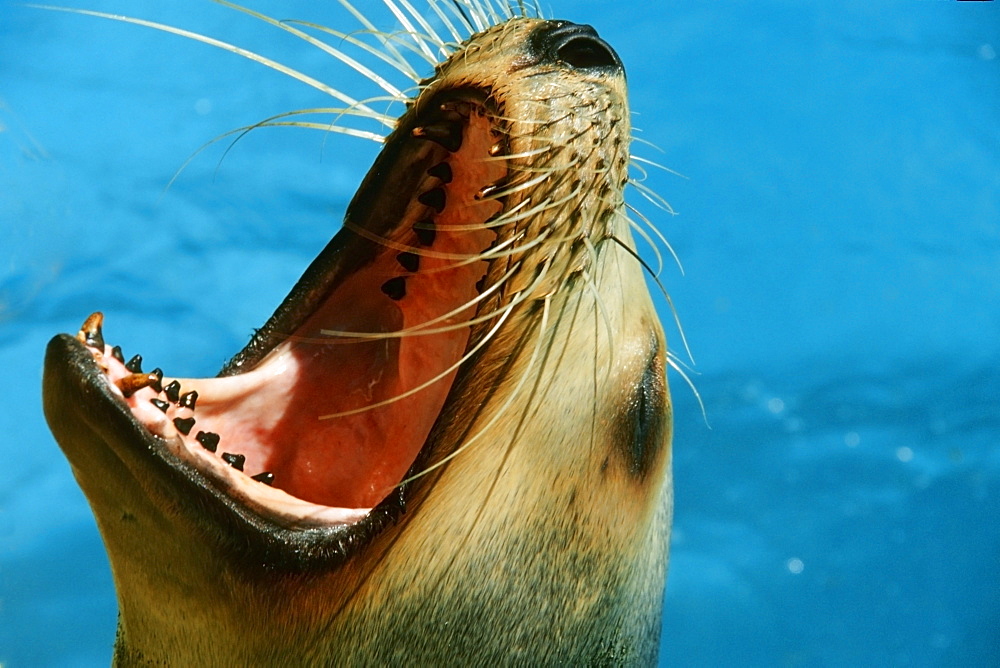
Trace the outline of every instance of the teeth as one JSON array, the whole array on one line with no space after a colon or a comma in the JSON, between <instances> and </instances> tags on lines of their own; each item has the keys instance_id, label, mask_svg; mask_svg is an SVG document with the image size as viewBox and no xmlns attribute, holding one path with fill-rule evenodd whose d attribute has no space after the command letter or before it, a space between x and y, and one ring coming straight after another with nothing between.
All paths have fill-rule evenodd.
<instances>
[{"instance_id":1,"label":"teeth","mask_svg":"<svg viewBox=\"0 0 1000 668\"><path fill-rule=\"evenodd\" d=\"M180 385L178 381L174 380L162 389L163 391L171 402L176 403L179 401L179 397Z\"/></svg>"},{"instance_id":2,"label":"teeth","mask_svg":"<svg viewBox=\"0 0 1000 668\"><path fill-rule=\"evenodd\" d=\"M78 336L83 343L89 347L103 353L105 346L102 330L103 316L102 312L95 312L86 319L82 326Z\"/></svg>"},{"instance_id":3,"label":"teeth","mask_svg":"<svg viewBox=\"0 0 1000 668\"><path fill-rule=\"evenodd\" d=\"M162 391L162 383L163 373L160 368L156 368L149 373L156 378L156 381L151 387L158 393Z\"/></svg>"},{"instance_id":4,"label":"teeth","mask_svg":"<svg viewBox=\"0 0 1000 668\"><path fill-rule=\"evenodd\" d=\"M242 471L246 459L244 455L240 454L223 453L221 457L224 461L237 470Z\"/></svg>"},{"instance_id":5,"label":"teeth","mask_svg":"<svg viewBox=\"0 0 1000 668\"><path fill-rule=\"evenodd\" d=\"M461 148L463 136L462 135L462 125L458 123L443 122L424 126L415 127L411 132L412 136L429 139L440 145L447 150L451 152L456 152Z\"/></svg>"},{"instance_id":6,"label":"teeth","mask_svg":"<svg viewBox=\"0 0 1000 668\"><path fill-rule=\"evenodd\" d=\"M209 432L199 431L195 437L195 440L205 448L211 452L216 452L220 441L220 437L217 433Z\"/></svg>"},{"instance_id":7,"label":"teeth","mask_svg":"<svg viewBox=\"0 0 1000 668\"><path fill-rule=\"evenodd\" d=\"M179 396L179 406L187 408L194 410L196 402L198 395L197 391L192 391Z\"/></svg>"},{"instance_id":8,"label":"teeth","mask_svg":"<svg viewBox=\"0 0 1000 668\"><path fill-rule=\"evenodd\" d=\"M194 410L199 396L194 390L181 394L181 385L176 379L163 387L163 372L159 367L148 373L142 371L143 356L135 355L125 363L121 346L113 346L109 355L122 363L130 373L114 381L126 398L133 396L137 391L148 387L165 396L166 400L160 397L152 397L149 402L164 414L168 414L173 403L179 408ZM95 357L104 353L105 345L102 331L103 315L97 311L85 321L76 337L95 352ZM198 430L193 439L209 452L217 453L221 438L218 433ZM383 291L394 299L401 299L406 292L404 275L388 280L383 286ZM402 252L397 257L398 262L406 271L417 272L420 262L420 256L414 253ZM196 423L195 417L174 417L171 422L178 432L184 436L190 435ZM243 472L246 461L246 455L224 452L219 457L233 469ZM268 470L249 477L255 481L272 487L276 475ZM433 241L434 231L432 221L426 224L431 228L423 231L429 234L428 245ZM438 174L439 178L444 178L443 174ZM422 237L420 229L417 237Z\"/></svg>"},{"instance_id":9,"label":"teeth","mask_svg":"<svg viewBox=\"0 0 1000 668\"><path fill-rule=\"evenodd\" d=\"M274 474L270 472L263 472L250 477L254 480L270 486L273 485Z\"/></svg>"},{"instance_id":10,"label":"teeth","mask_svg":"<svg viewBox=\"0 0 1000 668\"><path fill-rule=\"evenodd\" d=\"M402 252L397 255L397 260L401 266L409 272L414 273L418 271L420 262L420 256L411 252Z\"/></svg>"},{"instance_id":11,"label":"teeth","mask_svg":"<svg viewBox=\"0 0 1000 668\"><path fill-rule=\"evenodd\" d=\"M141 355L136 354L125 364L126 368L130 371L134 373L141 373L142 371L141 366L143 359Z\"/></svg>"},{"instance_id":12,"label":"teeth","mask_svg":"<svg viewBox=\"0 0 1000 668\"><path fill-rule=\"evenodd\" d=\"M395 301L401 300L406 294L406 290L405 277L400 276L387 280L381 287L382 292Z\"/></svg>"},{"instance_id":13,"label":"teeth","mask_svg":"<svg viewBox=\"0 0 1000 668\"><path fill-rule=\"evenodd\" d=\"M195 419L192 417L185 418L175 417L173 423L177 430L185 436L189 434L195 423Z\"/></svg>"},{"instance_id":14,"label":"teeth","mask_svg":"<svg viewBox=\"0 0 1000 668\"><path fill-rule=\"evenodd\" d=\"M428 169L427 174L431 176L439 179L444 183L450 183L453 179L453 172L451 166L446 162L442 162Z\"/></svg>"},{"instance_id":15,"label":"teeth","mask_svg":"<svg viewBox=\"0 0 1000 668\"><path fill-rule=\"evenodd\" d=\"M126 398L132 396L135 392L144 388L154 386L158 381L157 377L153 374L133 373L120 379L115 382L118 387Z\"/></svg>"},{"instance_id":16,"label":"teeth","mask_svg":"<svg viewBox=\"0 0 1000 668\"><path fill-rule=\"evenodd\" d=\"M420 243L425 246L429 246L433 245L436 235L436 226L433 219L428 219L414 226L414 231Z\"/></svg>"},{"instance_id":17,"label":"teeth","mask_svg":"<svg viewBox=\"0 0 1000 668\"><path fill-rule=\"evenodd\" d=\"M443 188L438 187L430 190L422 194L417 198L419 202L433 209L439 214L443 212L446 204L446 196Z\"/></svg>"}]
</instances>

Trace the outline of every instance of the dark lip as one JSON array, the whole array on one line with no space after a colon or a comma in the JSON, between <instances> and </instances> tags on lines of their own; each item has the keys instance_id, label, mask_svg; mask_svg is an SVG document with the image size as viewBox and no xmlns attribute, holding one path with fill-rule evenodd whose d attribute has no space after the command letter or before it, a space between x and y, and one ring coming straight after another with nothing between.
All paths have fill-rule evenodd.
<instances>
[{"instance_id":1,"label":"dark lip","mask_svg":"<svg viewBox=\"0 0 1000 668\"><path fill-rule=\"evenodd\" d=\"M210 476L171 453L163 439L150 433L132 414L127 405L111 389L90 351L75 336L60 334L49 342L45 364L46 412L51 425L72 415L74 429L85 428L100 438L140 486L146 478L175 493L171 501L185 509L185 518L206 538L217 541L222 551L233 556L233 562L289 572L306 572L338 566L370 544L378 536L401 520L414 488L422 485L422 480L401 484L362 519L352 525L288 527L248 507L219 487ZM345 225L316 257L277 309L246 346L221 368L220 376L235 375L254 368L280 340L274 332L293 331L337 284L374 253L372 243L349 233ZM369 195L373 181L378 181L406 148L406 137L422 120L408 112L373 164L347 210L345 221L370 218L380 199ZM474 89L441 90L424 106L431 109L440 102L461 99L485 105L489 93ZM430 457L438 427L433 428L407 474L407 478L421 470ZM464 364L437 420L439 424L453 402L455 389L475 359ZM59 442L72 462L73 454L61 438Z\"/></svg>"}]
</instances>

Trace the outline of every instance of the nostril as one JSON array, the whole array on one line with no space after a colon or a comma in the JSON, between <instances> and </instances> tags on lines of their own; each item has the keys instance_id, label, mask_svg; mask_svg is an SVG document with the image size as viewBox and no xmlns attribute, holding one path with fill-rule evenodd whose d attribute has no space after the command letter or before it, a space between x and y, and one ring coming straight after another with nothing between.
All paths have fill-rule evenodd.
<instances>
[{"instance_id":1,"label":"nostril","mask_svg":"<svg viewBox=\"0 0 1000 668\"><path fill-rule=\"evenodd\" d=\"M618 58L602 39L583 34L570 36L563 44L557 47L556 52L559 59L569 65L578 69L597 68L609 68L618 66Z\"/></svg>"},{"instance_id":2,"label":"nostril","mask_svg":"<svg viewBox=\"0 0 1000 668\"><path fill-rule=\"evenodd\" d=\"M533 49L540 60L571 67L575 69L596 69L623 72L621 61L613 49L597 35L596 31L589 25L581 25L563 21L552 21L541 26L532 37Z\"/></svg>"}]
</instances>

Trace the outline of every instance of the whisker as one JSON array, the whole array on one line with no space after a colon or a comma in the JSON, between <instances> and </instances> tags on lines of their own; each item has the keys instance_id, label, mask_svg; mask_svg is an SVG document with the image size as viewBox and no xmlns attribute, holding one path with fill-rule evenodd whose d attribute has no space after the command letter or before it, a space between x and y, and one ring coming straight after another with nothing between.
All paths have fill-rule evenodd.
<instances>
[{"instance_id":1,"label":"whisker","mask_svg":"<svg viewBox=\"0 0 1000 668\"><path fill-rule=\"evenodd\" d=\"M615 341L614 331L611 319L591 272L584 271L583 274L587 288L591 293L605 326L609 338L610 362L614 361L615 352L614 339ZM591 261L596 265L597 255L596 250L589 240L585 239L588 251L591 255Z\"/></svg>"},{"instance_id":2,"label":"whisker","mask_svg":"<svg viewBox=\"0 0 1000 668\"><path fill-rule=\"evenodd\" d=\"M463 25L466 31L466 35L471 36L478 31L473 25L471 20L459 3L453 0L449 2L445 2L445 6L450 9L452 13ZM437 0L430 0L436 4L437 4Z\"/></svg>"},{"instance_id":3,"label":"whisker","mask_svg":"<svg viewBox=\"0 0 1000 668\"><path fill-rule=\"evenodd\" d=\"M417 46L430 65L436 64L437 59L426 43L430 36L425 36L418 32L404 12L397 6L395 0L383 0L383 4L385 4L393 14L403 27L405 31ZM440 45L444 43L439 41Z\"/></svg>"},{"instance_id":4,"label":"whisker","mask_svg":"<svg viewBox=\"0 0 1000 668\"><path fill-rule=\"evenodd\" d=\"M644 184L629 179L629 184L633 187L645 198L650 201L653 205L670 214L676 215L676 212L666 200L661 196Z\"/></svg>"},{"instance_id":5,"label":"whisker","mask_svg":"<svg viewBox=\"0 0 1000 668\"><path fill-rule=\"evenodd\" d=\"M618 237L611 235L604 238L614 242L640 263L647 273L657 286L669 306L676 327L681 338L683 347L688 357L693 363L694 359L676 309L671 297L663 284L657 275L653 273L652 269L644 259Z\"/></svg>"},{"instance_id":6,"label":"whisker","mask_svg":"<svg viewBox=\"0 0 1000 668\"><path fill-rule=\"evenodd\" d=\"M372 118L371 114L356 109L342 108L315 108L286 112L272 116L256 123L227 131L204 143L190 155L184 161L174 173L164 188L164 192L168 191L192 161L209 147L230 136L237 135L226 149L219 161L221 163L239 140L246 134L255 129L263 127L291 126L300 127L314 127L325 131L338 133L373 141L380 144L385 142L385 136L375 133L342 126L338 126L333 123L321 124L298 122L290 122L284 123L274 122L278 119L297 115L330 113L336 114L338 118L345 115L354 115L366 118Z\"/></svg>"},{"instance_id":7,"label":"whisker","mask_svg":"<svg viewBox=\"0 0 1000 668\"><path fill-rule=\"evenodd\" d=\"M395 403L428 388L445 378L474 356L481 348L485 346L496 332L504 323L514 307L509 305L503 310L497 321L482 339L455 362L435 376L419 385L383 401L373 403L356 409L318 416L320 420L333 419L362 413L377 408ZM468 326L467 322L462 324L463 328Z\"/></svg>"},{"instance_id":8,"label":"whisker","mask_svg":"<svg viewBox=\"0 0 1000 668\"><path fill-rule=\"evenodd\" d=\"M625 205L627 209L640 219L646 229L652 231L669 253L674 260L682 276L685 272L680 258L669 241L656 225L651 222L643 213L633 206L626 203ZM629 217L630 224L635 224Z\"/></svg>"},{"instance_id":9,"label":"whisker","mask_svg":"<svg viewBox=\"0 0 1000 668\"><path fill-rule=\"evenodd\" d=\"M417 22L423 30L425 34L429 36L432 42L437 48L441 57L446 58L449 54L446 41L441 38L430 24L421 13L415 10L408 0L395 0L403 6Z\"/></svg>"},{"instance_id":10,"label":"whisker","mask_svg":"<svg viewBox=\"0 0 1000 668\"><path fill-rule=\"evenodd\" d=\"M331 35L362 50L385 63L405 76L414 83L418 83L422 79L406 59L394 56L370 45L354 36L322 25L307 21L295 19L284 19L282 23L290 25L298 25ZM362 34L371 34L370 31L363 31Z\"/></svg>"},{"instance_id":11,"label":"whisker","mask_svg":"<svg viewBox=\"0 0 1000 668\"><path fill-rule=\"evenodd\" d=\"M164 24L133 17L89 10L43 5L27 5L35 8L72 13L101 18L137 25L176 35L230 52L265 66L286 75L347 104L373 113L377 113L361 104L354 98L312 77L260 54L202 34ZM394 123L386 127L394 128Z\"/></svg>"},{"instance_id":12,"label":"whisker","mask_svg":"<svg viewBox=\"0 0 1000 668\"><path fill-rule=\"evenodd\" d=\"M534 369L545 340L544 334L548 328L550 297L547 296L541 299L542 305L542 313L538 339L528 362L526 370L521 374L516 384L512 389L509 396L482 428L472 435L460 446L437 462L420 472L401 481L397 486L409 483L441 467L468 449L480 438L489 431L492 426L501 419L519 396L522 389L531 375L531 370Z\"/></svg>"},{"instance_id":13,"label":"whisker","mask_svg":"<svg viewBox=\"0 0 1000 668\"><path fill-rule=\"evenodd\" d=\"M392 43L389 35L383 31L379 30L366 16L351 5L348 0L338 0L339 3L363 26L367 29L367 31L378 39L382 47L386 49L396 58L398 62L406 64L407 67L411 67L408 60L400 53ZM414 81L418 80L415 70L413 75Z\"/></svg>"},{"instance_id":14,"label":"whisker","mask_svg":"<svg viewBox=\"0 0 1000 668\"><path fill-rule=\"evenodd\" d=\"M438 17L448 30L456 45L464 39L450 19L440 6L438 0L428 0L428 4L431 9ZM449 56L452 51L453 53L454 48L449 46Z\"/></svg>"},{"instance_id":15,"label":"whisker","mask_svg":"<svg viewBox=\"0 0 1000 668\"><path fill-rule=\"evenodd\" d=\"M682 367L682 362L672 353L668 353L667 358L668 365L678 373L690 389L695 397L707 426L711 428L708 420L706 408L699 392L693 381L688 374Z\"/></svg>"},{"instance_id":16,"label":"whisker","mask_svg":"<svg viewBox=\"0 0 1000 668\"><path fill-rule=\"evenodd\" d=\"M654 238L647 232L645 228L630 218L630 217L619 210L616 210L615 215L619 218L624 220L629 228L635 231L651 248L656 258L656 269L653 275L660 276L663 270L663 256L655 242Z\"/></svg>"},{"instance_id":17,"label":"whisker","mask_svg":"<svg viewBox=\"0 0 1000 668\"><path fill-rule=\"evenodd\" d=\"M467 0L452 0L456 6L462 6L469 11L468 12L469 17L474 25L474 33L485 31L487 22L483 14L481 9L478 5L471 3Z\"/></svg>"},{"instance_id":18,"label":"whisker","mask_svg":"<svg viewBox=\"0 0 1000 668\"><path fill-rule=\"evenodd\" d=\"M405 99L401 91L385 79L354 59L328 44L311 36L304 32L293 27L287 22L282 22L250 9L225 0L212 0L217 3L246 14L288 32L325 52L367 78L392 96L398 99Z\"/></svg>"}]
</instances>

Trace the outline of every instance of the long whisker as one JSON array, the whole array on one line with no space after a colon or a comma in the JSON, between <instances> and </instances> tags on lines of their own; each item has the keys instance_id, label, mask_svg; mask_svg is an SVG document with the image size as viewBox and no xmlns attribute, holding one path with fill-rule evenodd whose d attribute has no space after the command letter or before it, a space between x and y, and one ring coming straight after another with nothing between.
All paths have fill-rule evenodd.
<instances>
[{"instance_id":1,"label":"long whisker","mask_svg":"<svg viewBox=\"0 0 1000 668\"><path fill-rule=\"evenodd\" d=\"M382 77L341 51L315 38L285 22L280 21L250 9L225 0L212 0L218 4L231 8L265 22L300 38L338 60L367 78L395 98L402 101L406 99L402 92Z\"/></svg>"},{"instance_id":2,"label":"long whisker","mask_svg":"<svg viewBox=\"0 0 1000 668\"><path fill-rule=\"evenodd\" d=\"M319 416L320 420L339 418L362 413L383 406L390 405L428 388L448 376L476 354L478 350L485 346L506 320L513 308L512 304L501 311L498 320L482 339L455 362L435 376L421 384L385 400L366 405L356 409Z\"/></svg>"},{"instance_id":3,"label":"long whisker","mask_svg":"<svg viewBox=\"0 0 1000 668\"><path fill-rule=\"evenodd\" d=\"M438 60L427 44L425 37L417 31L407 16L396 4L395 0L383 0L383 4L385 4L393 14L430 64L435 64ZM439 38L438 43L444 45Z\"/></svg>"},{"instance_id":4,"label":"long whisker","mask_svg":"<svg viewBox=\"0 0 1000 668\"><path fill-rule=\"evenodd\" d=\"M682 364L673 353L668 353L667 359L668 365L678 373L691 390L697 401L706 424L711 428L708 422L707 412L702 398L697 388L687 372L682 368Z\"/></svg>"},{"instance_id":5,"label":"long whisker","mask_svg":"<svg viewBox=\"0 0 1000 668\"><path fill-rule=\"evenodd\" d=\"M645 269L647 273L657 286L667 303L670 309L684 348L688 358L694 361L685 333L680 321L678 313L668 292L663 284L653 271L646 261L624 242L616 236L610 235L604 238L611 240L635 259Z\"/></svg>"},{"instance_id":6,"label":"long whisker","mask_svg":"<svg viewBox=\"0 0 1000 668\"><path fill-rule=\"evenodd\" d=\"M444 465L462 453L470 447L480 438L489 431L492 426L501 419L519 396L521 391L531 376L530 370L534 369L545 340L544 334L548 328L548 324L550 305L550 296L542 298L542 311L539 335L525 371L521 373L516 384L512 389L509 396L488 421L476 433L472 435L460 446L437 462L420 472L401 481L398 486L411 482L430 473Z\"/></svg>"},{"instance_id":7,"label":"long whisker","mask_svg":"<svg viewBox=\"0 0 1000 668\"><path fill-rule=\"evenodd\" d=\"M429 36L432 42L437 48L441 57L446 58L449 54L449 50L445 41L437 33L421 13L415 10L408 0L396 0L417 22L423 30L425 34Z\"/></svg>"},{"instance_id":8,"label":"long whisker","mask_svg":"<svg viewBox=\"0 0 1000 668\"><path fill-rule=\"evenodd\" d=\"M672 207L665 199L643 183L637 182L630 179L628 184L635 188L642 196L648 200L655 206L675 216L676 212Z\"/></svg>"},{"instance_id":9,"label":"long whisker","mask_svg":"<svg viewBox=\"0 0 1000 668\"><path fill-rule=\"evenodd\" d=\"M672 257L682 276L685 274L684 268L679 256L669 241L659 229L659 227L655 225L641 212L636 208L626 202L625 207L642 222L642 228L648 230L652 231L659 241ZM635 222L629 216L630 225L636 226ZM658 250L656 255L660 256ZM633 229L639 229L637 226Z\"/></svg>"},{"instance_id":10,"label":"long whisker","mask_svg":"<svg viewBox=\"0 0 1000 668\"><path fill-rule=\"evenodd\" d=\"M260 54L202 34L164 24L128 16L71 8L43 5L28 5L36 8L85 15L133 24L180 36L230 52L263 65L299 81L349 105L376 114L375 112L352 97L320 81L301 72ZM391 123L390 129L395 126Z\"/></svg>"},{"instance_id":11,"label":"long whisker","mask_svg":"<svg viewBox=\"0 0 1000 668\"><path fill-rule=\"evenodd\" d=\"M656 259L656 268L654 273L657 276L661 275L663 268L663 256L653 238L646 230L643 226L634 221L626 214L620 210L616 212L617 217L625 220L629 228L635 231L652 249Z\"/></svg>"},{"instance_id":12,"label":"long whisker","mask_svg":"<svg viewBox=\"0 0 1000 668\"><path fill-rule=\"evenodd\" d=\"M330 337L335 337L332 342L338 343L352 343L363 340L380 340L394 338L431 335L449 332L459 328L480 323L495 317L497 312L493 312L441 328L434 328L430 326L447 320L476 304L496 294L512 276L520 270L520 265L516 265L481 294L461 305L453 310L424 322L400 330L388 332L361 332L321 329L321 333ZM298 341L305 340L316 342L331 342L329 339L308 339L294 338Z\"/></svg>"},{"instance_id":13,"label":"long whisker","mask_svg":"<svg viewBox=\"0 0 1000 668\"><path fill-rule=\"evenodd\" d=\"M457 29L448 16L440 7L438 0L428 0L428 4L431 9L438 17L448 30L454 41L455 47L463 40L463 36ZM453 45L447 45L449 54L454 51Z\"/></svg>"},{"instance_id":14,"label":"long whisker","mask_svg":"<svg viewBox=\"0 0 1000 668\"><path fill-rule=\"evenodd\" d=\"M364 14L353 7L348 0L338 0L339 3L350 13L372 34L378 38L382 47L389 51L398 62L403 63L409 66L409 62L399 51L392 42L394 41L384 32L378 29ZM416 75L414 71L414 80L416 80Z\"/></svg>"},{"instance_id":15,"label":"long whisker","mask_svg":"<svg viewBox=\"0 0 1000 668\"><path fill-rule=\"evenodd\" d=\"M291 19L287 19L282 23L293 25L299 25L322 32L338 38L360 49L384 62L395 69L415 83L419 82L420 78L416 71L405 58L399 57L398 53L394 56L370 45L352 35L313 22Z\"/></svg>"},{"instance_id":16,"label":"long whisker","mask_svg":"<svg viewBox=\"0 0 1000 668\"><path fill-rule=\"evenodd\" d=\"M285 126L314 128L373 141L380 144L385 142L385 136L377 133L336 125L336 121L324 124L298 121L294 122L280 122L278 119L299 115L333 113L338 117L346 115L355 115L367 118L372 118L371 114L353 109L321 108L292 111L275 115L251 125L233 129L223 133L203 144L184 160L180 167L176 170L164 188L164 191L168 191L192 161L206 149L225 138L237 135L226 149L219 161L221 163L239 140L248 133L256 128Z\"/></svg>"}]
</instances>

